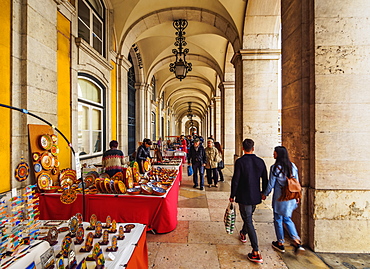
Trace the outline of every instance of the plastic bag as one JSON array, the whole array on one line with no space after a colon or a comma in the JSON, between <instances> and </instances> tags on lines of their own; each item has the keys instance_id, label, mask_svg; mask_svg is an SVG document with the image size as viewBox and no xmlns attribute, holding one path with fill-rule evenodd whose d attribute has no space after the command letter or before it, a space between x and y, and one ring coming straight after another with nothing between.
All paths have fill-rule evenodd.
<instances>
[{"instance_id":1,"label":"plastic bag","mask_svg":"<svg viewBox=\"0 0 370 269\"><path fill-rule=\"evenodd\" d=\"M188 176L189 176L193 175L193 171L192 166L189 165L187 168L187 172Z\"/></svg>"},{"instance_id":2,"label":"plastic bag","mask_svg":"<svg viewBox=\"0 0 370 269\"><path fill-rule=\"evenodd\" d=\"M235 210L235 204L231 202L229 202L228 206L226 209L224 217L224 221L226 232L229 234L233 234L235 226L236 213Z\"/></svg>"}]
</instances>

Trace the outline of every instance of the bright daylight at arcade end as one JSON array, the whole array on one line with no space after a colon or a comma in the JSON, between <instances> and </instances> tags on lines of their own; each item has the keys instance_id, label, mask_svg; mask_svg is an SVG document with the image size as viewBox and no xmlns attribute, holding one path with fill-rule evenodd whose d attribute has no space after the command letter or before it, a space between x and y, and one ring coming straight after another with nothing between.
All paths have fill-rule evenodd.
<instances>
[{"instance_id":1,"label":"bright daylight at arcade end","mask_svg":"<svg viewBox=\"0 0 370 269\"><path fill-rule=\"evenodd\" d=\"M370 173L370 95L369 86L370 52L370 0L364 0L94 0L1 0L0 5L0 26L2 33L0 44L0 113L1 117L0 152L1 167L0 188L0 269L83 269L157 269L290 268L370 269Z\"/></svg>"}]
</instances>

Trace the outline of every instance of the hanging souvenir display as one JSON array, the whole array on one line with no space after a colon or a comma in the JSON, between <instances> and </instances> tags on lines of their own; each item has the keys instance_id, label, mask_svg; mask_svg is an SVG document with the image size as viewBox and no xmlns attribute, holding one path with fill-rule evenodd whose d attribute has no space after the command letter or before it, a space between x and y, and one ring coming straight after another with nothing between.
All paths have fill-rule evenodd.
<instances>
[{"instance_id":1,"label":"hanging souvenir display","mask_svg":"<svg viewBox=\"0 0 370 269\"><path fill-rule=\"evenodd\" d=\"M42 148L46 150L49 150L51 147L53 143L52 138L51 139L50 135L46 134L41 136L40 135L39 142L39 143L41 147Z\"/></svg>"},{"instance_id":2,"label":"hanging souvenir display","mask_svg":"<svg viewBox=\"0 0 370 269\"><path fill-rule=\"evenodd\" d=\"M28 178L29 172L29 165L25 162L21 161L17 166L15 170L15 178L19 181L21 182L26 180ZM23 160L23 158L20 159Z\"/></svg>"},{"instance_id":3,"label":"hanging souvenir display","mask_svg":"<svg viewBox=\"0 0 370 269\"><path fill-rule=\"evenodd\" d=\"M59 147L56 145L52 145L50 151L53 156L57 156L59 153Z\"/></svg>"},{"instance_id":4,"label":"hanging souvenir display","mask_svg":"<svg viewBox=\"0 0 370 269\"><path fill-rule=\"evenodd\" d=\"M49 170L54 167L54 159L53 159L51 154L47 152L46 152L42 154L40 158L41 166L42 164L43 169L48 170Z\"/></svg>"}]
</instances>

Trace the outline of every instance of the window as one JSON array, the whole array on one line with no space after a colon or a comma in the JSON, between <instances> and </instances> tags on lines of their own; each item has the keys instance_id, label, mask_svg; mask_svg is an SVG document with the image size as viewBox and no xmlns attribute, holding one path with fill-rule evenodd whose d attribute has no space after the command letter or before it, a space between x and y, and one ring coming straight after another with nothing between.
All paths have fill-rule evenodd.
<instances>
[{"instance_id":1,"label":"window","mask_svg":"<svg viewBox=\"0 0 370 269\"><path fill-rule=\"evenodd\" d=\"M104 137L103 134L104 118L103 93L103 89L93 79L86 77L79 77L78 82L78 153L82 158L87 157L92 157L103 153Z\"/></svg>"},{"instance_id":2,"label":"window","mask_svg":"<svg viewBox=\"0 0 370 269\"><path fill-rule=\"evenodd\" d=\"M88 43L101 55L105 56L104 43L104 37L103 39L104 31L104 13L105 9L103 5L100 0L78 0L78 36L85 40Z\"/></svg>"}]
</instances>

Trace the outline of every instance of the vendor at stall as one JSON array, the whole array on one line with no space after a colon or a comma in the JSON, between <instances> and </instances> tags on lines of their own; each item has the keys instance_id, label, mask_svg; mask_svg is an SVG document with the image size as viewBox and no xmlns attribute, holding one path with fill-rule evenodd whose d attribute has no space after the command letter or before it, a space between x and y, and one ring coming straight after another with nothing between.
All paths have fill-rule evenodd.
<instances>
[{"instance_id":1,"label":"vendor at stall","mask_svg":"<svg viewBox=\"0 0 370 269\"><path fill-rule=\"evenodd\" d=\"M117 173L118 172L122 172L122 166L124 163L124 155L122 151L118 149L118 143L116 140L112 140L109 145L110 147L111 148L103 153L102 161L102 165L106 173L111 177Z\"/></svg>"},{"instance_id":2,"label":"vendor at stall","mask_svg":"<svg viewBox=\"0 0 370 269\"><path fill-rule=\"evenodd\" d=\"M146 138L142 141L144 142L138 147L136 157L136 161L137 161L139 165L140 173L143 173L143 164L147 159L148 158L152 158L150 155L150 148L152 144L152 142L150 139Z\"/></svg>"}]
</instances>

